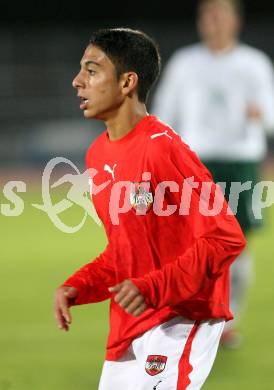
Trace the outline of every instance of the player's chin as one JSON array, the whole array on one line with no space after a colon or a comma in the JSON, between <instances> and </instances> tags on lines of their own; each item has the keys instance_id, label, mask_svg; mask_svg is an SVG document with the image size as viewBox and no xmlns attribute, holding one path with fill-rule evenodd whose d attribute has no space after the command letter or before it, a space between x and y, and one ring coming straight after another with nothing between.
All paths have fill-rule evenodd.
<instances>
[{"instance_id":1,"label":"player's chin","mask_svg":"<svg viewBox=\"0 0 274 390\"><path fill-rule=\"evenodd\" d=\"M92 119L96 117L96 115L92 110L88 109L87 109L83 111L83 114L86 119Z\"/></svg>"}]
</instances>

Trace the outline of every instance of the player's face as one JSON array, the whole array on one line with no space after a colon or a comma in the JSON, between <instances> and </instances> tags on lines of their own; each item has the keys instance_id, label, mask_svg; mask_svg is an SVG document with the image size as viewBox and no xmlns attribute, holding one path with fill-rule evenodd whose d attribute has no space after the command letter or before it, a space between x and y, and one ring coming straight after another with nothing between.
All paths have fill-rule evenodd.
<instances>
[{"instance_id":1,"label":"player's face","mask_svg":"<svg viewBox=\"0 0 274 390\"><path fill-rule=\"evenodd\" d=\"M85 117L106 120L119 108L123 101L124 96L121 92L121 84L117 79L114 65L103 51L94 45L90 45L86 49L80 63L81 67L80 71L74 79L72 84L77 90L77 95L80 99L80 109L83 110Z\"/></svg>"},{"instance_id":2,"label":"player's face","mask_svg":"<svg viewBox=\"0 0 274 390\"><path fill-rule=\"evenodd\" d=\"M220 0L214 0L206 2L202 5L199 11L198 18L198 29L200 33L203 40L208 41L213 40L218 38L223 40L230 41L228 40L233 39L237 36L239 29L239 18L232 6L224 1Z\"/></svg>"}]
</instances>

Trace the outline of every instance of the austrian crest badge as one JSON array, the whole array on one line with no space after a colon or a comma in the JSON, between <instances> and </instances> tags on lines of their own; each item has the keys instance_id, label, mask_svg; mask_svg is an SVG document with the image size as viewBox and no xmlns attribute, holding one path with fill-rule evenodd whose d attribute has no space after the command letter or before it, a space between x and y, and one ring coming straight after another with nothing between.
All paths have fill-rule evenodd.
<instances>
[{"instance_id":1,"label":"austrian crest badge","mask_svg":"<svg viewBox=\"0 0 274 390\"><path fill-rule=\"evenodd\" d=\"M133 182L131 185L130 198L130 202L131 206L135 209L137 214L140 215L145 215L149 210L151 207L153 203L153 195L151 191L150 190L150 182L149 182L143 181L145 182Z\"/></svg>"},{"instance_id":2,"label":"austrian crest badge","mask_svg":"<svg viewBox=\"0 0 274 390\"><path fill-rule=\"evenodd\" d=\"M157 355L148 355L146 363L145 368L146 371L149 375L154 376L160 373L165 369L167 360L167 356Z\"/></svg>"}]
</instances>

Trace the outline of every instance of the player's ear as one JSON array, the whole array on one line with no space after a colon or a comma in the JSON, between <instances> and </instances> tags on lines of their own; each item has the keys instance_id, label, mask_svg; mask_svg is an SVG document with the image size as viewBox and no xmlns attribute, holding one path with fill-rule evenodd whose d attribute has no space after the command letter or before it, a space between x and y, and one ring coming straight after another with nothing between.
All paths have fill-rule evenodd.
<instances>
[{"instance_id":1,"label":"player's ear","mask_svg":"<svg viewBox=\"0 0 274 390\"><path fill-rule=\"evenodd\" d=\"M138 84L138 75L134 72L125 72L121 77L121 82L122 92L124 96L132 96L132 94L136 91Z\"/></svg>"}]
</instances>

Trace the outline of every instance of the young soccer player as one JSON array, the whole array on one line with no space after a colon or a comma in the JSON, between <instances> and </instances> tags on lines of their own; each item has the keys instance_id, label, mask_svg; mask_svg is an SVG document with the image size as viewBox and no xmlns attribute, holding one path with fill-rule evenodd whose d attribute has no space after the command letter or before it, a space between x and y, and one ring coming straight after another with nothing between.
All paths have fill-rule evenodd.
<instances>
[{"instance_id":1,"label":"young soccer player","mask_svg":"<svg viewBox=\"0 0 274 390\"><path fill-rule=\"evenodd\" d=\"M147 112L145 103L150 89L158 76L160 67L160 57L154 42L142 32L122 28L101 30L93 34L82 58L80 71L73 81L73 85L77 91L85 118L95 118L105 122L107 130L95 140L87 151L86 162L91 174L93 203L108 235L108 244L104 252L69 278L57 289L55 297L55 316L60 329L68 330L71 323L70 306L102 301L110 298L110 330L107 345L106 357L99 386L99 390L167 390L200 389L212 367L225 321L232 318L229 308L229 267L245 246L245 239L235 217L228 211L222 195L212 181L212 177L194 153L169 126ZM220 206L218 212L211 212L215 205ZM207 199L211 205L207 209Z\"/></svg>"}]
</instances>

